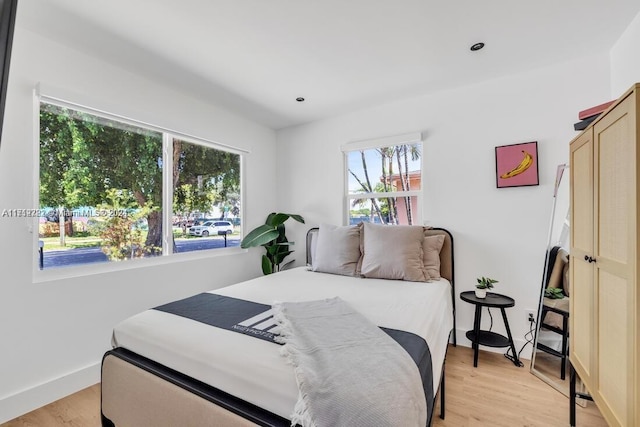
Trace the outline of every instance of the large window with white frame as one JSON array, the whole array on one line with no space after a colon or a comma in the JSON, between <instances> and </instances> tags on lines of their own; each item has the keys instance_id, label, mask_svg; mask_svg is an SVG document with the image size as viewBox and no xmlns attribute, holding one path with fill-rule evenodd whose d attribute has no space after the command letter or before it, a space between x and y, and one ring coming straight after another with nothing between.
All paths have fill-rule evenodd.
<instances>
[{"instance_id":1,"label":"large window with white frame","mask_svg":"<svg viewBox=\"0 0 640 427\"><path fill-rule=\"evenodd\" d=\"M180 253L239 246L242 237L241 174L242 152L200 139L56 100L42 97L39 104L39 131L38 234L40 269L46 269L165 256Z\"/></svg>"},{"instance_id":2,"label":"large window with white frame","mask_svg":"<svg viewBox=\"0 0 640 427\"><path fill-rule=\"evenodd\" d=\"M422 225L422 149L421 136L417 133L346 144L342 147L345 159L346 205L346 212L348 224L367 222L392 225Z\"/></svg>"}]
</instances>

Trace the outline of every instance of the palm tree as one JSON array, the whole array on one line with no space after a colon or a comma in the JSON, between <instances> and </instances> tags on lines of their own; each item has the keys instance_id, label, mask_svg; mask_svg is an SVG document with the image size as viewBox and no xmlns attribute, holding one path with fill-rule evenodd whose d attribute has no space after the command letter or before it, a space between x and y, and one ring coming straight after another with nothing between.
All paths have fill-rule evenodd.
<instances>
[{"instance_id":1,"label":"palm tree","mask_svg":"<svg viewBox=\"0 0 640 427\"><path fill-rule=\"evenodd\" d=\"M358 192L369 193L375 192L380 193L387 193L397 191L410 191L409 155L413 161L420 159L420 147L416 144L405 144L396 146L384 147L374 149L380 157L381 171L380 181L374 188L369 177L368 167L364 150L360 150L364 179L359 178L352 169L348 169L349 173L355 178L361 188ZM370 198L373 209L370 215L376 214L383 223L394 224L399 224L397 201L395 197L387 197L379 199ZM408 223L413 224L413 216L410 196L404 198L406 208ZM390 179L394 176L394 162L397 166L400 189L394 187L395 180ZM361 205L365 199L355 199L352 206Z\"/></svg>"},{"instance_id":2,"label":"palm tree","mask_svg":"<svg viewBox=\"0 0 640 427\"><path fill-rule=\"evenodd\" d=\"M385 147L375 150L381 155L382 171L382 176L381 180L383 184L383 192L389 192L394 190L391 186L390 178L393 174L393 163L392 161L396 150L395 147ZM389 206L389 223L398 224L396 201L395 198L387 198L387 203Z\"/></svg>"},{"instance_id":3,"label":"palm tree","mask_svg":"<svg viewBox=\"0 0 640 427\"><path fill-rule=\"evenodd\" d=\"M417 161L420 157L420 152L419 147L415 144L407 145L409 144L402 144L404 145L397 146L395 151L396 155L396 158L399 170L399 175L402 191L409 191L411 190L409 174L408 157L410 151L412 161ZM412 226L412 213L411 198L408 196L404 198L407 214L408 224ZM402 171L401 153L404 160L404 175Z\"/></svg>"},{"instance_id":4,"label":"palm tree","mask_svg":"<svg viewBox=\"0 0 640 427\"><path fill-rule=\"evenodd\" d=\"M364 184L350 168L349 173L353 176L360 185L363 191L368 193L372 192L372 188L368 173L368 170L366 162L365 154L363 150L360 151L361 156L362 164L366 182ZM383 223L383 217L379 206L375 198L371 198L371 202L374 209L379 218Z\"/></svg>"},{"instance_id":5,"label":"palm tree","mask_svg":"<svg viewBox=\"0 0 640 427\"><path fill-rule=\"evenodd\" d=\"M365 203L369 200L373 203L375 200L376 204L374 210L370 210L370 222L373 222L374 212L383 224L391 223L390 219L392 206L389 204L389 200L394 200L391 198L385 198L380 200L380 204L378 204L376 199L359 198L352 200L351 205L352 208L359 207L363 207ZM373 192L379 193L384 191L383 183L377 183L373 190ZM363 188L355 191L359 193L365 193L370 192Z\"/></svg>"}]
</instances>

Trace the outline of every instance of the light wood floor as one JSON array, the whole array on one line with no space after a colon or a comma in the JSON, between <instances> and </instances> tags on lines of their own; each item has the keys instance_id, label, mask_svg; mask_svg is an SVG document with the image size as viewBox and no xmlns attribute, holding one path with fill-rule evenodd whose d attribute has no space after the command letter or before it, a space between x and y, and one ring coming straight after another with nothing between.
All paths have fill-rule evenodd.
<instances>
[{"instance_id":1,"label":"light wood floor","mask_svg":"<svg viewBox=\"0 0 640 427\"><path fill-rule=\"evenodd\" d=\"M473 354L470 348L450 346L447 359L446 376L446 419L442 420L434 415L433 427L476 427L480 426L505 427L564 427L569 425L569 407L568 398L556 391L529 372L528 364L523 368L517 368L501 354L485 352L481 351L478 367L473 369ZM86 389L1 425L0 427L56 427L61 426L84 427L100 427L100 396L99 383ZM577 427L607 427L594 404L589 402L587 408L577 407ZM439 402L436 408L436 414L440 414Z\"/></svg>"}]
</instances>

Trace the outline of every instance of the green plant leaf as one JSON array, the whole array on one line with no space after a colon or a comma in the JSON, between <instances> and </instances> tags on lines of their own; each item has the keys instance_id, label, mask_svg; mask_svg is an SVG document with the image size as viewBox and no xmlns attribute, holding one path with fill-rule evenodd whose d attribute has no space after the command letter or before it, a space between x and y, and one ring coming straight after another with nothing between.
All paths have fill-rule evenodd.
<instances>
[{"instance_id":1,"label":"green plant leaf","mask_svg":"<svg viewBox=\"0 0 640 427\"><path fill-rule=\"evenodd\" d=\"M273 266L271 262L267 256L263 254L262 259L262 270L264 275L272 274L273 272Z\"/></svg>"},{"instance_id":2,"label":"green plant leaf","mask_svg":"<svg viewBox=\"0 0 640 427\"><path fill-rule=\"evenodd\" d=\"M278 265L279 265L285 260L283 259L294 251L286 251L288 252L278 253L275 257L275 264Z\"/></svg>"},{"instance_id":3,"label":"green plant leaf","mask_svg":"<svg viewBox=\"0 0 640 427\"><path fill-rule=\"evenodd\" d=\"M304 224L305 222L303 217L299 215L295 214L288 214L290 217L296 221Z\"/></svg>"},{"instance_id":4,"label":"green plant leaf","mask_svg":"<svg viewBox=\"0 0 640 427\"><path fill-rule=\"evenodd\" d=\"M268 217L267 222L268 224L273 226L275 227L283 224L290 216L289 214L279 213L275 214L273 214Z\"/></svg>"},{"instance_id":5,"label":"green plant leaf","mask_svg":"<svg viewBox=\"0 0 640 427\"><path fill-rule=\"evenodd\" d=\"M263 246L267 252L262 259L262 267L264 275L273 273L275 269L280 270L280 264L283 262L284 258L293 252L289 247L294 242L289 242L286 236L286 231L284 223L287 219L292 218L300 223L304 223L303 217L299 215L293 214L279 213L271 212L267 217L265 224L260 226L248 233L241 243L241 248L246 248L258 246Z\"/></svg>"},{"instance_id":6,"label":"green plant leaf","mask_svg":"<svg viewBox=\"0 0 640 427\"><path fill-rule=\"evenodd\" d=\"M279 234L278 241L279 242L283 242L287 241L286 234L286 229L284 224L279 224L275 226Z\"/></svg>"},{"instance_id":7,"label":"green plant leaf","mask_svg":"<svg viewBox=\"0 0 640 427\"><path fill-rule=\"evenodd\" d=\"M259 246L264 245L276 239L279 235L278 231L272 227L268 225L262 225L251 231L242 241L241 244L241 248L246 248Z\"/></svg>"},{"instance_id":8,"label":"green plant leaf","mask_svg":"<svg viewBox=\"0 0 640 427\"><path fill-rule=\"evenodd\" d=\"M269 244L271 245L266 245L265 248L267 252L267 255L273 257L278 253L282 251L281 246L274 244Z\"/></svg>"},{"instance_id":9,"label":"green plant leaf","mask_svg":"<svg viewBox=\"0 0 640 427\"><path fill-rule=\"evenodd\" d=\"M549 287L545 289L545 297L553 299L560 299L564 298L564 293L562 289L560 288L553 288Z\"/></svg>"},{"instance_id":10,"label":"green plant leaf","mask_svg":"<svg viewBox=\"0 0 640 427\"><path fill-rule=\"evenodd\" d=\"M287 219L291 218L300 223L305 223L304 218L301 216L296 214L278 213L273 213L268 216L266 223L270 225L277 226L283 224Z\"/></svg>"},{"instance_id":11,"label":"green plant leaf","mask_svg":"<svg viewBox=\"0 0 640 427\"><path fill-rule=\"evenodd\" d=\"M272 225L271 220L272 222L272 218L277 214L275 212L271 212L267 217L265 221L265 224L268 225Z\"/></svg>"}]
</instances>

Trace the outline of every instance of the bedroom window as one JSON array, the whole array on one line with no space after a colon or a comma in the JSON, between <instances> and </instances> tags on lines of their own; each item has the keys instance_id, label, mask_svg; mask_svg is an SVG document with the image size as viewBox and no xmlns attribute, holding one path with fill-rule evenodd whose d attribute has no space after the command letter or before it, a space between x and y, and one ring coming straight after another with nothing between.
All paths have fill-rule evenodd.
<instances>
[{"instance_id":1,"label":"bedroom window","mask_svg":"<svg viewBox=\"0 0 640 427\"><path fill-rule=\"evenodd\" d=\"M209 248L213 249L228 246L239 246L241 238L240 155L189 142L179 139L173 139L173 173L172 177L173 187L173 224L178 228L174 232L175 248L177 252L195 251Z\"/></svg>"},{"instance_id":2,"label":"bedroom window","mask_svg":"<svg viewBox=\"0 0 640 427\"><path fill-rule=\"evenodd\" d=\"M241 154L192 137L178 137L176 133L56 101L41 100L39 112L39 170L38 215L39 269L46 269L156 257L178 253L238 246L241 239Z\"/></svg>"},{"instance_id":3,"label":"bedroom window","mask_svg":"<svg viewBox=\"0 0 640 427\"><path fill-rule=\"evenodd\" d=\"M363 141L344 145L346 184L346 207L348 224L355 224L365 222L394 225L422 225L422 206L421 202L422 190L422 147L420 134L383 138L373 141Z\"/></svg>"}]
</instances>

